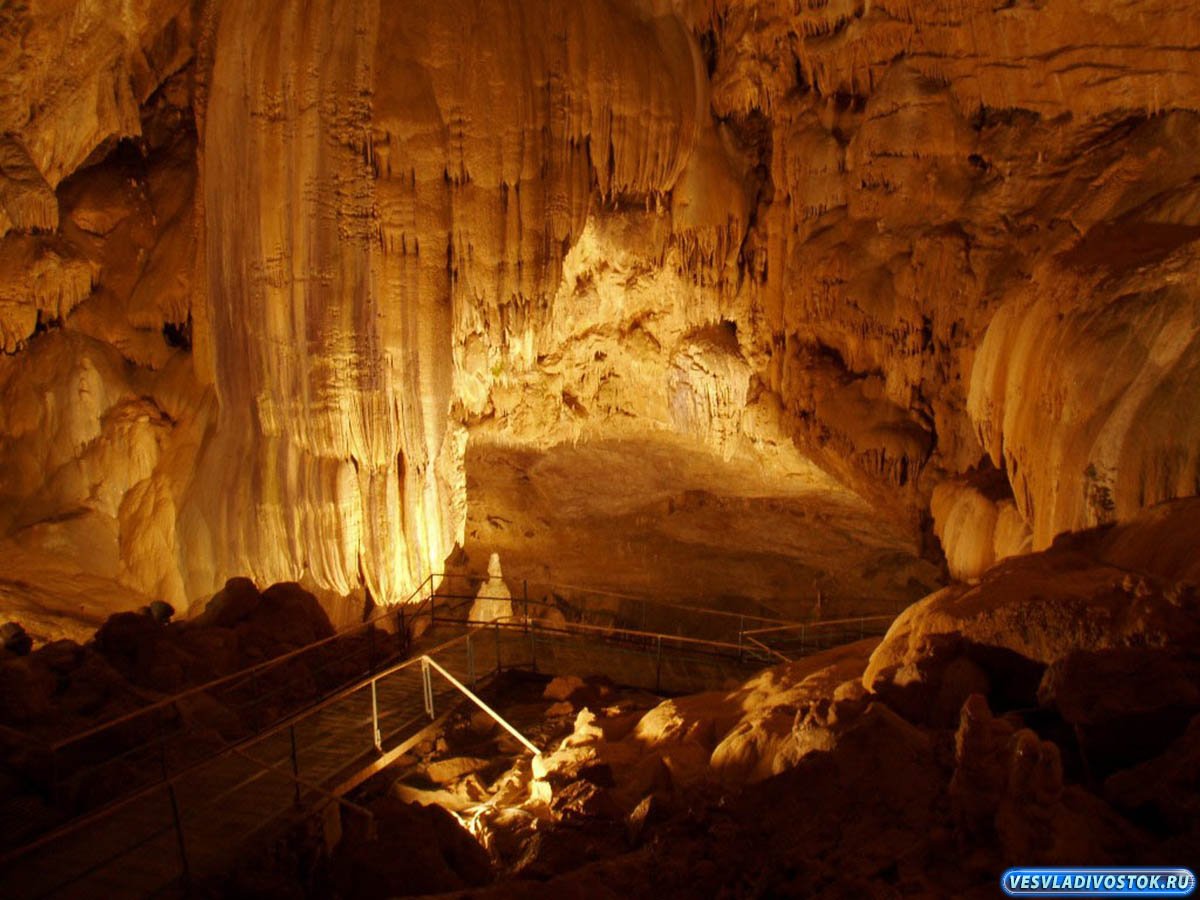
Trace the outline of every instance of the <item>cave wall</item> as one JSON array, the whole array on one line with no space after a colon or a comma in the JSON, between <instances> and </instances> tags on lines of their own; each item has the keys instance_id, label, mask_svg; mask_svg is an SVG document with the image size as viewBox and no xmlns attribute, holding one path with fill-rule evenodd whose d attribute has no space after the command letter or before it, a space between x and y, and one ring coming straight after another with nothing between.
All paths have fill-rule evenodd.
<instances>
[{"instance_id":1,"label":"cave wall","mask_svg":"<svg viewBox=\"0 0 1200 900\"><path fill-rule=\"evenodd\" d=\"M397 600L443 561L462 531L462 423L449 419L457 353L474 339L498 345L544 320L564 255L582 229L593 195L665 193L678 177L700 124L699 60L688 34L673 18L642 20L606 2L575 5L497 2L488 4L428 4L400 17L362 3L274 4L219 9L203 111L203 206L208 304L196 345L209 345L220 415L187 516L189 541L210 548L211 571L194 573L194 593L211 590L228 571L248 571L263 581L307 578L343 594L363 581L375 598Z\"/></svg>"},{"instance_id":2,"label":"cave wall","mask_svg":"<svg viewBox=\"0 0 1200 900\"><path fill-rule=\"evenodd\" d=\"M938 0L694 2L460 0L396 9L374 2L21 3L0 12L0 328L2 556L33 572L88 572L121 593L187 605L236 573L397 600L463 540L467 437L538 447L608 435L665 433L787 473L815 464L831 490L858 495L913 538L936 533L955 577L974 578L995 560L1197 489L1197 279L1200 20L1186 2L992 4Z\"/></svg>"},{"instance_id":3,"label":"cave wall","mask_svg":"<svg viewBox=\"0 0 1200 900\"><path fill-rule=\"evenodd\" d=\"M1197 17L1183 4L1150 2L1113 9L1110 4L893 3L718 6L713 101L717 115L770 118L773 195L747 240L766 256L757 295L766 380L794 408L802 429L896 486L914 480L922 503L934 481L978 467L983 453L1008 475L1016 504L1040 548L1056 535L1195 489L1195 434L1176 418L1193 392L1195 290L1186 273L1194 263L1196 158L1185 149L1194 134L1200 70L1192 45L1171 36L1197 33ZM807 390L813 356L844 383L833 391ZM855 414L856 393L872 395L867 414Z\"/></svg>"}]
</instances>

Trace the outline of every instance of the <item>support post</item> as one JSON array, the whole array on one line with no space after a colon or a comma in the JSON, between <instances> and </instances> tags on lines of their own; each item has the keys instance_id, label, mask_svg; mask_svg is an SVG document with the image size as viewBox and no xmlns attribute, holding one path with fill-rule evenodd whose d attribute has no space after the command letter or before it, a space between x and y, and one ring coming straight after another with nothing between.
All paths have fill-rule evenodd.
<instances>
[{"instance_id":1,"label":"support post","mask_svg":"<svg viewBox=\"0 0 1200 900\"><path fill-rule=\"evenodd\" d=\"M253 719L255 731L261 731L263 727L263 713L261 707L261 692L258 680L257 671L252 671L250 676L253 707Z\"/></svg>"},{"instance_id":2,"label":"support post","mask_svg":"<svg viewBox=\"0 0 1200 900\"><path fill-rule=\"evenodd\" d=\"M289 725L290 740L291 762L294 779L294 801L295 805L299 806L301 801L299 776L298 757L297 745L295 731L295 724Z\"/></svg>"},{"instance_id":3,"label":"support post","mask_svg":"<svg viewBox=\"0 0 1200 900\"><path fill-rule=\"evenodd\" d=\"M165 783L169 783L169 769L166 748L167 734L160 717L157 712L154 717L157 724L157 734L160 752L159 757L162 780Z\"/></svg>"},{"instance_id":4,"label":"support post","mask_svg":"<svg viewBox=\"0 0 1200 900\"><path fill-rule=\"evenodd\" d=\"M474 646L472 642L472 633L468 632L466 636L466 647L468 676L471 686L475 687L477 682L476 675L474 652Z\"/></svg>"},{"instance_id":5,"label":"support post","mask_svg":"<svg viewBox=\"0 0 1200 900\"><path fill-rule=\"evenodd\" d=\"M422 657L421 663L425 710L431 721L435 716L433 696L431 674L428 658Z\"/></svg>"},{"instance_id":6,"label":"support post","mask_svg":"<svg viewBox=\"0 0 1200 900\"><path fill-rule=\"evenodd\" d=\"M655 692L659 691L661 686L661 672L662 650L662 640L661 635L656 637L656 669Z\"/></svg>"},{"instance_id":7,"label":"support post","mask_svg":"<svg viewBox=\"0 0 1200 900\"><path fill-rule=\"evenodd\" d=\"M381 732L379 727L377 693L377 680L371 680L371 689L372 721L373 744L377 752L382 752L382 745Z\"/></svg>"},{"instance_id":8,"label":"support post","mask_svg":"<svg viewBox=\"0 0 1200 900\"><path fill-rule=\"evenodd\" d=\"M48 793L48 797L51 805L58 806L62 799L61 793L58 750L52 748L50 752L50 757L51 773Z\"/></svg>"},{"instance_id":9,"label":"support post","mask_svg":"<svg viewBox=\"0 0 1200 900\"><path fill-rule=\"evenodd\" d=\"M167 781L167 790L171 806L178 847L180 858L182 878L186 895L190 896L191 892L190 885L190 872L185 839L178 803L173 783Z\"/></svg>"}]
</instances>

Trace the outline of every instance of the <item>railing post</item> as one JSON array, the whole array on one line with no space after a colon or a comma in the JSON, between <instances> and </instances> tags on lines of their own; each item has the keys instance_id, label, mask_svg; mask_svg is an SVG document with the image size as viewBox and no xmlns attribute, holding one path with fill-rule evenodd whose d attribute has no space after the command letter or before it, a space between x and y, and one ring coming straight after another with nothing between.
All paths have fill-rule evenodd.
<instances>
[{"instance_id":1,"label":"railing post","mask_svg":"<svg viewBox=\"0 0 1200 900\"><path fill-rule=\"evenodd\" d=\"M399 604L396 609L396 633L401 643L403 654L407 658L409 639L403 604Z\"/></svg>"},{"instance_id":2,"label":"railing post","mask_svg":"<svg viewBox=\"0 0 1200 900\"><path fill-rule=\"evenodd\" d=\"M376 666L375 645L375 627L373 623L368 623L368 630L369 658L368 673L374 675Z\"/></svg>"},{"instance_id":3,"label":"railing post","mask_svg":"<svg viewBox=\"0 0 1200 900\"><path fill-rule=\"evenodd\" d=\"M528 583L527 579L523 579L524 613L525 627L528 632L530 627L529 606Z\"/></svg>"},{"instance_id":4,"label":"railing post","mask_svg":"<svg viewBox=\"0 0 1200 900\"><path fill-rule=\"evenodd\" d=\"M155 716L155 720L157 724L158 740L160 752L159 757L162 779L164 783L169 783L169 769L166 751L166 733L160 716L156 711Z\"/></svg>"},{"instance_id":5,"label":"railing post","mask_svg":"<svg viewBox=\"0 0 1200 900\"><path fill-rule=\"evenodd\" d=\"M741 662L743 658L744 621L744 615L740 615L739 619L738 638L737 642L738 648L738 661Z\"/></svg>"},{"instance_id":6,"label":"railing post","mask_svg":"<svg viewBox=\"0 0 1200 900\"><path fill-rule=\"evenodd\" d=\"M299 806L301 801L299 777L298 756L297 745L295 731L295 724L289 725L290 740L291 762L294 779L294 801L295 805Z\"/></svg>"},{"instance_id":7,"label":"railing post","mask_svg":"<svg viewBox=\"0 0 1200 900\"><path fill-rule=\"evenodd\" d=\"M381 734L379 726L377 694L377 680L371 680L371 689L372 721L373 740L374 746L377 752L382 752L382 743Z\"/></svg>"},{"instance_id":8,"label":"railing post","mask_svg":"<svg viewBox=\"0 0 1200 900\"><path fill-rule=\"evenodd\" d=\"M661 686L661 672L662 650L662 638L660 634L656 638L656 671L655 692L659 691Z\"/></svg>"},{"instance_id":9,"label":"railing post","mask_svg":"<svg viewBox=\"0 0 1200 900\"><path fill-rule=\"evenodd\" d=\"M48 788L48 797L51 805L56 807L61 803L60 790L59 758L57 749L51 747L50 754L50 778Z\"/></svg>"},{"instance_id":10,"label":"railing post","mask_svg":"<svg viewBox=\"0 0 1200 900\"><path fill-rule=\"evenodd\" d=\"M425 709L427 714L431 720L434 718L434 705L431 676L429 663L427 657L422 657L421 664L424 695Z\"/></svg>"},{"instance_id":11,"label":"railing post","mask_svg":"<svg viewBox=\"0 0 1200 900\"><path fill-rule=\"evenodd\" d=\"M527 632L529 636L531 657L531 665L532 671L536 674L538 670L537 668L536 655L536 634L534 630L530 628L527 623Z\"/></svg>"},{"instance_id":12,"label":"railing post","mask_svg":"<svg viewBox=\"0 0 1200 900\"><path fill-rule=\"evenodd\" d=\"M476 676L474 652L474 647L472 641L472 634L469 630L466 635L466 648L468 676L471 686L475 688L477 681Z\"/></svg>"},{"instance_id":13,"label":"railing post","mask_svg":"<svg viewBox=\"0 0 1200 900\"><path fill-rule=\"evenodd\" d=\"M493 622L493 628L495 640L496 658L496 670L497 674L502 673L503 669L501 653L499 626L499 622Z\"/></svg>"},{"instance_id":14,"label":"railing post","mask_svg":"<svg viewBox=\"0 0 1200 900\"><path fill-rule=\"evenodd\" d=\"M261 701L261 693L258 682L257 669L251 672L250 682L253 706L253 720L252 729L256 732L261 731L263 726L263 713L260 707Z\"/></svg>"},{"instance_id":15,"label":"railing post","mask_svg":"<svg viewBox=\"0 0 1200 900\"><path fill-rule=\"evenodd\" d=\"M182 878L186 895L190 896L190 870L186 848L185 838L177 799L173 784L168 781L166 785L171 806L181 864Z\"/></svg>"}]
</instances>

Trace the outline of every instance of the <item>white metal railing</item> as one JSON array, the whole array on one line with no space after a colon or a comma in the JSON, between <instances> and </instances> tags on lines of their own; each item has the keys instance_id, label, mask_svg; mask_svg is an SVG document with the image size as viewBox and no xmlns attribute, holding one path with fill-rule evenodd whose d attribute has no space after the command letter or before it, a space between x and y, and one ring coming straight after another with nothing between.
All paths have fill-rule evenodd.
<instances>
[{"instance_id":1,"label":"white metal railing","mask_svg":"<svg viewBox=\"0 0 1200 900\"><path fill-rule=\"evenodd\" d=\"M202 819L207 823L235 813L230 804L269 773L284 782L275 794L276 805L260 809L263 824L302 804L305 792L323 801L335 801L370 822L370 813L326 786L327 780L368 763L424 727L418 715L386 726L384 721L393 711L380 704L381 685L392 685L392 706L400 706L419 689L424 694L426 714L433 719L436 691L430 677L431 670L440 673L453 689L475 702L534 753L539 750L451 672L458 651L466 651L465 678L478 682L473 644L478 636L468 631L418 656L396 663L353 684L262 732L182 771L165 774L163 779L93 813L85 815L0 858L0 882L15 885L35 882L39 861L47 872L47 882L16 891L13 896L50 897L65 891L77 892L91 879L116 866L132 854L149 854L163 864L164 840L175 845L175 862L165 864L166 877L156 890L182 878L186 881L197 872L197 856L217 858L247 836L229 833L229 848L203 846L189 839L189 825ZM93 836L124 834L127 820L137 822L145 805L160 796L169 815L143 832L133 834L114 851L87 858L88 844L101 843ZM297 734L306 724L339 711L348 714L350 725L310 741L297 741ZM301 752L342 750L343 765L330 771L328 765L308 776ZM353 723L360 698L369 696L370 712L362 730L357 731ZM256 768L249 776L237 774L227 761L237 758ZM504 670L500 655L483 675L484 679ZM419 668L421 685L396 681ZM184 794L200 798L188 802ZM80 861L73 871L71 861Z\"/></svg>"},{"instance_id":2,"label":"white metal railing","mask_svg":"<svg viewBox=\"0 0 1200 900\"><path fill-rule=\"evenodd\" d=\"M427 702L427 713L432 720L435 716L434 704L430 672L434 668L457 689L536 756L541 756L541 751L497 712L457 679L447 670L429 656L422 656L423 672Z\"/></svg>"},{"instance_id":3,"label":"white metal railing","mask_svg":"<svg viewBox=\"0 0 1200 900\"><path fill-rule=\"evenodd\" d=\"M565 610L575 621L547 619L552 609L562 618L563 606L523 596L512 600L519 613L504 621L470 622L465 604L480 597L435 585L435 579L452 582L460 577L434 573L413 593L414 605L392 609L351 630L130 713L53 745L58 751L99 736L123 733L123 729L173 709L179 719L179 700L207 691L255 685L254 719L262 727L226 743L202 759L169 759L166 741L159 736L116 757L118 761L143 758L132 751L157 750L159 779L0 858L0 873L31 855L47 851L57 841L113 821L124 811L152 796L166 793L172 821L153 834L75 874L40 897L73 885L173 829L178 839L179 874L186 878L191 871L185 821L196 808L181 804L177 787L232 756L256 762L260 769L245 782L262 781L264 772L284 779L292 805L301 803L304 792L329 800L322 778L305 774L298 749L315 750L320 742L297 742L297 729L336 708L349 708L361 697L369 697L369 751L375 764L395 753L397 732L383 721L395 712L381 705L381 688L420 668L421 707L427 719L434 718L437 694L432 673L439 673L452 689L480 707L535 755L540 751L471 690L479 680L477 657L494 649L494 661L484 666L483 679L503 672L502 634L512 649L523 646L514 635L523 635L529 648L506 665L538 669L538 646L603 645L654 663L652 675L643 686L660 689L663 661L710 659L754 666L793 658L886 629L894 616L875 616L799 623L639 600L633 607L590 609L576 605ZM278 707L261 705L278 688L271 680L287 682L288 668L333 655L348 637L367 652L364 674L300 708L270 717ZM415 626L425 618L429 626L449 625L472 629L416 657L392 663L393 656L411 644ZM270 762L248 752L286 734L289 750L281 761ZM388 617L398 623L395 641L379 641L378 628ZM690 629L703 636L654 630L653 625L670 622L679 633ZM466 659L456 666L450 655L461 650ZM348 742L359 758L362 745ZM359 816L363 812L350 803L347 809ZM217 796L230 796L241 784ZM416 682L407 695L415 700ZM614 594L622 603L633 598Z\"/></svg>"}]
</instances>

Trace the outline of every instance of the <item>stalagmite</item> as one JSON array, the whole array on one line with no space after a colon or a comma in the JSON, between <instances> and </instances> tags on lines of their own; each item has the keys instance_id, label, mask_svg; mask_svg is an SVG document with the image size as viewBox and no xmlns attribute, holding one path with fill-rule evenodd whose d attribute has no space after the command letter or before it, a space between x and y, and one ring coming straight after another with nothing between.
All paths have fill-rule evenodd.
<instances>
[{"instance_id":1,"label":"stalagmite","mask_svg":"<svg viewBox=\"0 0 1200 900\"><path fill-rule=\"evenodd\" d=\"M511 592L503 578L499 554L493 553L488 560L488 579L480 585L477 596L468 613L468 620L476 622L488 622L511 619L514 614L514 609Z\"/></svg>"}]
</instances>

